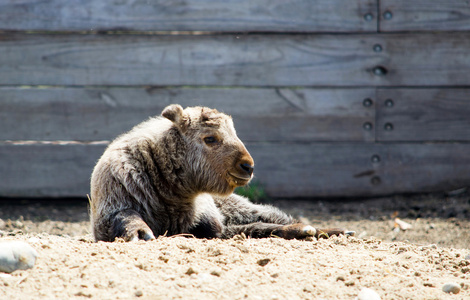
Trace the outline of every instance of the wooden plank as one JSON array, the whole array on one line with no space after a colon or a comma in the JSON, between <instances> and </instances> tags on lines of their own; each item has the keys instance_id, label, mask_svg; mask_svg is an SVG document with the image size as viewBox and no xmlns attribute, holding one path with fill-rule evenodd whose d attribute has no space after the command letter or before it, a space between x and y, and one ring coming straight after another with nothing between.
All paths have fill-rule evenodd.
<instances>
[{"instance_id":1,"label":"wooden plank","mask_svg":"<svg viewBox=\"0 0 470 300\"><path fill-rule=\"evenodd\" d=\"M404 31L468 31L470 28L470 6L468 0L415 0L411 1L405 0L380 0L381 13L379 27L381 32ZM386 12L392 13L385 16Z\"/></svg>"},{"instance_id":2,"label":"wooden plank","mask_svg":"<svg viewBox=\"0 0 470 300\"><path fill-rule=\"evenodd\" d=\"M104 36L56 35L9 35L3 35L0 41L0 84L49 85L161 85L260 86L299 85L351 85L370 83L373 75L364 70L365 66L373 66L380 61L373 55L372 44L368 45L367 37L346 36L340 39L336 36L261 35L183 36Z\"/></svg>"},{"instance_id":3,"label":"wooden plank","mask_svg":"<svg viewBox=\"0 0 470 300\"><path fill-rule=\"evenodd\" d=\"M382 60L378 66L383 67L386 72L380 72L374 67L371 71L380 73L375 77L380 77L381 81L378 85L391 86L461 86L470 85L470 66L469 62L470 36L470 32L464 33L441 33L401 34L377 35L377 45L381 45L382 51L378 53L382 56Z\"/></svg>"},{"instance_id":4,"label":"wooden plank","mask_svg":"<svg viewBox=\"0 0 470 300\"><path fill-rule=\"evenodd\" d=\"M247 143L247 147L255 159L255 177L272 197L343 197L376 196L398 193L413 193L451 190L467 186L470 181L470 155L470 144L404 144L326 143L300 144L292 143ZM105 145L10 145L2 143L0 147L0 156L3 162L0 166L0 196L59 197L84 197L89 191L89 178L95 162L104 150ZM373 162L373 155L378 155L378 162Z\"/></svg>"},{"instance_id":5,"label":"wooden plank","mask_svg":"<svg viewBox=\"0 0 470 300\"><path fill-rule=\"evenodd\" d=\"M376 22L377 2L372 0L294 0L258 1L248 0L226 1L205 0L173 1L160 0L148 1L107 1L91 0L66 2L59 0L44 1L38 0L26 1L8 0L0 4L0 30L97 31L117 30L122 31L215 31L219 32L268 31L284 32L289 31L314 32L323 32L376 31ZM363 17L368 13L372 14L372 20Z\"/></svg>"},{"instance_id":6,"label":"wooden plank","mask_svg":"<svg viewBox=\"0 0 470 300\"><path fill-rule=\"evenodd\" d=\"M17 197L85 197L89 190L89 180L95 163L105 149L105 145L66 144L64 145L12 145L0 144L0 156L1 160L0 169L0 196Z\"/></svg>"},{"instance_id":7,"label":"wooden plank","mask_svg":"<svg viewBox=\"0 0 470 300\"><path fill-rule=\"evenodd\" d=\"M216 108L233 116L238 134L245 141L371 141L375 139L375 130L365 130L363 124L368 122L373 125L375 118L374 105L363 106L364 99L374 99L376 89L348 89L256 88L118 88L101 88L0 88L0 128L8 129L0 131L0 140L76 140L85 141L110 140L151 116L160 114L164 107L172 103L178 103L184 106L206 106Z\"/></svg>"},{"instance_id":8,"label":"wooden plank","mask_svg":"<svg viewBox=\"0 0 470 300\"><path fill-rule=\"evenodd\" d=\"M9 34L0 36L0 84L7 85L192 85L219 86L407 86L443 86L470 85L470 65L468 59L470 44L470 32L464 33L434 34L353 35L255 35L239 36L235 35L203 36L131 36L29 35ZM375 45L381 45L382 52L373 51Z\"/></svg>"},{"instance_id":9,"label":"wooden plank","mask_svg":"<svg viewBox=\"0 0 470 300\"><path fill-rule=\"evenodd\" d=\"M255 159L255 175L271 196L280 197L342 197L377 196L401 193L416 193L452 190L468 186L470 179L470 154L470 144L376 144L321 143L317 144L282 144L248 144L247 147Z\"/></svg>"},{"instance_id":10,"label":"wooden plank","mask_svg":"<svg viewBox=\"0 0 470 300\"><path fill-rule=\"evenodd\" d=\"M414 142L429 141L470 141L470 89L467 88L463 89L378 89L377 94L377 140L382 141L410 141Z\"/></svg>"}]
</instances>

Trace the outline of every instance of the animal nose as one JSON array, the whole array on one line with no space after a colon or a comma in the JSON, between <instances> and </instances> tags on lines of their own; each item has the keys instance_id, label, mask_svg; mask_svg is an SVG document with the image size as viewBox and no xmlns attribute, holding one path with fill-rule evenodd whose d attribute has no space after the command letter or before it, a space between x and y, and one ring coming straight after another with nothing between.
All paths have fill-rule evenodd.
<instances>
[{"instance_id":1,"label":"animal nose","mask_svg":"<svg viewBox=\"0 0 470 300\"><path fill-rule=\"evenodd\" d=\"M240 164L241 169L245 171L247 174L251 176L253 172L254 168L251 164L247 163L244 163Z\"/></svg>"}]
</instances>

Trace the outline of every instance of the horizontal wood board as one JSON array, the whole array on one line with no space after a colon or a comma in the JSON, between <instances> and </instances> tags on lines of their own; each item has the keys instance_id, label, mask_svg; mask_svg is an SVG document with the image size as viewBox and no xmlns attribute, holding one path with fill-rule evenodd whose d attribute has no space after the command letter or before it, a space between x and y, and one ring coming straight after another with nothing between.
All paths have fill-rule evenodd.
<instances>
[{"instance_id":1,"label":"horizontal wood board","mask_svg":"<svg viewBox=\"0 0 470 300\"><path fill-rule=\"evenodd\" d=\"M110 140L151 116L159 115L163 108L172 103L178 103L184 106L206 106L215 108L233 116L238 135L244 141L363 141L372 141L376 138L374 130L364 130L364 124L369 123L373 126L375 119L375 105L363 106L364 99L375 99L375 89L326 89L290 88L128 88L109 88L0 88L0 128L6 129L0 131L0 140L72 140L85 141Z\"/></svg>"},{"instance_id":2,"label":"horizontal wood board","mask_svg":"<svg viewBox=\"0 0 470 300\"><path fill-rule=\"evenodd\" d=\"M466 142L470 141L470 88L463 89L378 89L377 94L377 127L376 132L378 141L397 141L416 142L427 141Z\"/></svg>"},{"instance_id":3,"label":"horizontal wood board","mask_svg":"<svg viewBox=\"0 0 470 300\"><path fill-rule=\"evenodd\" d=\"M407 31L466 31L470 30L470 3L466 0L415 0L411 1L407 0L380 0L380 6L381 12L379 24L380 32ZM391 12L391 16L385 14Z\"/></svg>"},{"instance_id":4,"label":"horizontal wood board","mask_svg":"<svg viewBox=\"0 0 470 300\"><path fill-rule=\"evenodd\" d=\"M39 0L25 1L7 0L0 3L0 30L94 31L197 31L238 32L246 31L281 32L291 31L300 32L354 32L377 31L377 0L282 0L268 1L255 0L222 1L206 0L171 1L164 0L144 1L102 1L96 0L74 1L63 1L59 0L43 1ZM371 20L363 16L367 14L371 14Z\"/></svg>"},{"instance_id":5,"label":"horizontal wood board","mask_svg":"<svg viewBox=\"0 0 470 300\"><path fill-rule=\"evenodd\" d=\"M394 193L426 192L450 190L467 186L470 182L470 155L470 144L389 144L321 143L315 144L247 143L247 147L255 159L255 177L272 197L307 197L316 196L335 197L376 196ZM2 143L0 147L0 155L2 162L13 162L0 164L0 196L17 197L24 197L28 196L83 197L89 192L89 178L95 163L105 149L105 145L9 145ZM377 154L380 161L373 163L371 157Z\"/></svg>"},{"instance_id":6,"label":"horizontal wood board","mask_svg":"<svg viewBox=\"0 0 470 300\"><path fill-rule=\"evenodd\" d=\"M446 34L338 35L259 35L151 36L47 35L0 34L0 85L164 85L248 86L442 86L470 85L470 32ZM383 47L381 52L373 51L375 45Z\"/></svg>"}]
</instances>

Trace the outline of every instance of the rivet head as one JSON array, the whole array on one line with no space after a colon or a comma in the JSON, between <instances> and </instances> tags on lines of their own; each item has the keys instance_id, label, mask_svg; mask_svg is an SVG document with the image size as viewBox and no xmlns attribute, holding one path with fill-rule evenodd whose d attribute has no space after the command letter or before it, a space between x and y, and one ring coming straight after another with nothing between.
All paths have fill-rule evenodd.
<instances>
[{"instance_id":1,"label":"rivet head","mask_svg":"<svg viewBox=\"0 0 470 300\"><path fill-rule=\"evenodd\" d=\"M392 12L388 11L385 11L383 14L384 19L388 20L392 19L393 15Z\"/></svg>"},{"instance_id":2,"label":"rivet head","mask_svg":"<svg viewBox=\"0 0 470 300\"><path fill-rule=\"evenodd\" d=\"M373 155L371 158L372 163L379 163L381 160L380 156L378 155Z\"/></svg>"},{"instance_id":3,"label":"rivet head","mask_svg":"<svg viewBox=\"0 0 470 300\"><path fill-rule=\"evenodd\" d=\"M383 49L381 45L379 44L375 44L373 47L374 52L382 52Z\"/></svg>"},{"instance_id":4,"label":"rivet head","mask_svg":"<svg viewBox=\"0 0 470 300\"><path fill-rule=\"evenodd\" d=\"M367 122L363 124L363 129L367 131L368 131L372 130L373 126L372 123L368 122Z\"/></svg>"},{"instance_id":5,"label":"rivet head","mask_svg":"<svg viewBox=\"0 0 470 300\"><path fill-rule=\"evenodd\" d=\"M377 176L375 176L371 178L371 184L373 185L377 185L381 184L381 178Z\"/></svg>"},{"instance_id":6,"label":"rivet head","mask_svg":"<svg viewBox=\"0 0 470 300\"><path fill-rule=\"evenodd\" d=\"M366 107L371 107L373 103L372 99L368 98L367 98L363 100L363 106Z\"/></svg>"},{"instance_id":7,"label":"rivet head","mask_svg":"<svg viewBox=\"0 0 470 300\"><path fill-rule=\"evenodd\" d=\"M374 70L372 70L375 75L379 76L383 76L387 74L388 72L386 68L382 66L377 66L372 69Z\"/></svg>"},{"instance_id":8,"label":"rivet head","mask_svg":"<svg viewBox=\"0 0 470 300\"><path fill-rule=\"evenodd\" d=\"M391 131L395 128L394 127L392 123L387 123L384 125L384 129L387 131Z\"/></svg>"},{"instance_id":9,"label":"rivet head","mask_svg":"<svg viewBox=\"0 0 470 300\"><path fill-rule=\"evenodd\" d=\"M394 101L391 99L387 99L385 102L385 106L388 107L393 107L394 105Z\"/></svg>"},{"instance_id":10,"label":"rivet head","mask_svg":"<svg viewBox=\"0 0 470 300\"><path fill-rule=\"evenodd\" d=\"M364 16L364 20L368 21L372 21L373 20L373 16L372 13L366 13Z\"/></svg>"}]
</instances>

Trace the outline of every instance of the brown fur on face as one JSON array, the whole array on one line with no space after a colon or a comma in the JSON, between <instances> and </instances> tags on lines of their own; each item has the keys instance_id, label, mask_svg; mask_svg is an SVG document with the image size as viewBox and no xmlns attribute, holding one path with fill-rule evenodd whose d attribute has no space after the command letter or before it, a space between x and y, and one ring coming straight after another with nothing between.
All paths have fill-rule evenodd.
<instances>
[{"instance_id":1,"label":"brown fur on face","mask_svg":"<svg viewBox=\"0 0 470 300\"><path fill-rule=\"evenodd\" d=\"M254 237L266 237L273 234L287 238L302 238L316 234L317 230L301 224L293 224L292 218L274 207L249 203L247 199L232 193L235 188L247 184L251 180L254 166L253 159L236 134L231 117L215 110L204 107L191 107L184 109L179 105L171 105L162 110L162 116L152 118L115 139L107 148L93 170L91 181L90 216L95 240L113 241L117 236L129 241L141 239L148 240L164 234L171 235L183 233L190 233L196 236L209 238L218 237L228 238L241 233Z\"/></svg>"}]
</instances>

